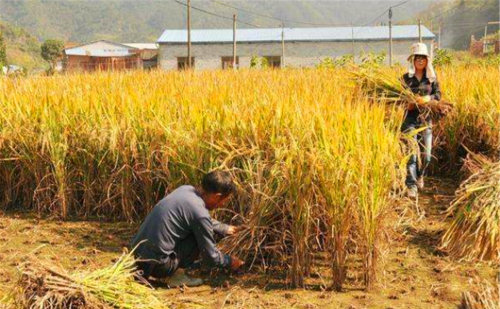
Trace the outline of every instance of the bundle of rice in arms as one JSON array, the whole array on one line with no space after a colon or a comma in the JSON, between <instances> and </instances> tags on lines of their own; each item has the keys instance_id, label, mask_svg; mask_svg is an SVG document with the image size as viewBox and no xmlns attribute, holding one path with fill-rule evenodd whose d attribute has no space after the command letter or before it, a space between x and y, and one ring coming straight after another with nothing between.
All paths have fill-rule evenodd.
<instances>
[{"instance_id":1,"label":"bundle of rice in arms","mask_svg":"<svg viewBox=\"0 0 500 309\"><path fill-rule=\"evenodd\" d=\"M421 117L427 118L429 116L438 118L446 115L452 109L452 104L443 100L438 101L434 100L427 101L422 97L414 93L408 88L404 86L404 82L396 76L392 70L386 70L378 68L362 68L352 73L354 77L360 85L361 89L369 96L374 99L381 100L386 103L396 104L406 108L417 108L421 113Z\"/></svg>"}]
</instances>

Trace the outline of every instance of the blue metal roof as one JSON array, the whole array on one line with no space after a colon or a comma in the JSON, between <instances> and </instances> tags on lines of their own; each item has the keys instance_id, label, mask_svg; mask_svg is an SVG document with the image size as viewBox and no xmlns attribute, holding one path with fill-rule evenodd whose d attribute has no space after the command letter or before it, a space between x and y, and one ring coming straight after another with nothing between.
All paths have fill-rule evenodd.
<instances>
[{"instance_id":1,"label":"blue metal roof","mask_svg":"<svg viewBox=\"0 0 500 309\"><path fill-rule=\"evenodd\" d=\"M315 41L352 41L353 37L355 41L388 40L389 36L389 30L388 26L376 26L374 27L343 27L321 28L285 28L285 41L294 41L298 42ZM239 42L281 42L282 28L263 28L247 29L237 29L236 34L236 40ZM192 43L229 43L233 41L233 33L232 29L197 29L191 31L191 39ZM166 29L156 43L165 44L187 43L187 30L174 30ZM394 40L411 39L418 39L418 25L404 25L402 26L393 26L392 32ZM423 39L432 39L436 36L424 26L422 26L422 35Z\"/></svg>"}]
</instances>

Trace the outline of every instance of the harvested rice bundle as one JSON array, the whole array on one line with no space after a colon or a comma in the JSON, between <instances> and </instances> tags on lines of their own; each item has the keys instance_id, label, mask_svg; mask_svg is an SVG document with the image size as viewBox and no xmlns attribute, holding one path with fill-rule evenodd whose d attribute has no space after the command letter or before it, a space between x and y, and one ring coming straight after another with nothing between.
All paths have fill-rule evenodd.
<instances>
[{"instance_id":1,"label":"harvested rice bundle","mask_svg":"<svg viewBox=\"0 0 500 309\"><path fill-rule=\"evenodd\" d=\"M475 287L472 291L462 292L462 299L460 309L496 309L500 307L500 298L498 291L498 287L496 288L487 282L485 281L482 283L478 281Z\"/></svg>"},{"instance_id":2,"label":"harvested rice bundle","mask_svg":"<svg viewBox=\"0 0 500 309\"><path fill-rule=\"evenodd\" d=\"M22 266L20 279L18 283L20 288L16 294L16 303L25 308L55 308L59 309L68 308L140 308L145 309L168 308L165 303L153 295L150 287L136 282L135 275L134 259L132 253L126 253L111 267L100 269L87 273L68 274L62 269L57 269L37 263L27 263Z\"/></svg>"},{"instance_id":3,"label":"harvested rice bundle","mask_svg":"<svg viewBox=\"0 0 500 309\"><path fill-rule=\"evenodd\" d=\"M417 95L413 94L411 90L403 86L403 82L398 77L393 70L386 70L373 68L365 69L360 68L359 70L352 72L355 78L361 86L364 91L373 98L378 98L382 97L389 101L394 103L411 102L415 102L417 98Z\"/></svg>"},{"instance_id":4,"label":"harvested rice bundle","mask_svg":"<svg viewBox=\"0 0 500 309\"><path fill-rule=\"evenodd\" d=\"M411 90L404 86L404 83L393 70L388 70L373 68L361 68L358 70L353 72L354 77L358 82L365 93L373 99L382 99L387 103L401 105L404 107L414 103L421 113L421 117L426 118L430 116L433 117L441 117L447 114L452 109L452 104L443 100L440 101L432 100L428 102L424 102L418 95L414 94Z\"/></svg>"},{"instance_id":5,"label":"harvested rice bundle","mask_svg":"<svg viewBox=\"0 0 500 309\"><path fill-rule=\"evenodd\" d=\"M456 193L456 197L447 211L454 216L454 220L442 238L442 250L448 252L451 256L471 260L475 259L482 260L500 260L500 162L492 162L484 156L469 154L464 167L471 175L467 180L463 182Z\"/></svg>"}]
</instances>

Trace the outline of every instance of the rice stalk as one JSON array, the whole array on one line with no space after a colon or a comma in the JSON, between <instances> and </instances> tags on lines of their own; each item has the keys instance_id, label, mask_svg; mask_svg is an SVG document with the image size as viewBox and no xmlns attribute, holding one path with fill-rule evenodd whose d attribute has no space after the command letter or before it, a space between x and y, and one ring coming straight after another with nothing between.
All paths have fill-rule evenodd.
<instances>
[{"instance_id":1,"label":"rice stalk","mask_svg":"<svg viewBox=\"0 0 500 309\"><path fill-rule=\"evenodd\" d=\"M21 274L14 298L17 305L27 308L142 308L168 308L165 301L160 300L147 285L141 284L137 281L138 275L135 270L135 262L132 253L124 253L113 266L88 272L83 272L71 274L62 269L44 265L36 261L27 262L20 267Z\"/></svg>"},{"instance_id":2,"label":"rice stalk","mask_svg":"<svg viewBox=\"0 0 500 309\"><path fill-rule=\"evenodd\" d=\"M463 292L461 302L460 309L494 309L499 307L500 303L499 288L498 283L496 287L485 280L481 281L477 278L474 283L476 285L469 291Z\"/></svg>"},{"instance_id":3,"label":"rice stalk","mask_svg":"<svg viewBox=\"0 0 500 309\"><path fill-rule=\"evenodd\" d=\"M436 168L442 171L456 173L460 168L469 150L475 153L480 153L486 155L491 159L496 159L500 150L500 136L497 131L500 124L500 90L498 86L500 75L498 68L494 66L478 67L449 66L437 71L443 96L454 103L454 111L434 126L434 132L436 136L436 149L435 154L437 158L436 162L441 162Z\"/></svg>"},{"instance_id":4,"label":"rice stalk","mask_svg":"<svg viewBox=\"0 0 500 309\"><path fill-rule=\"evenodd\" d=\"M439 102L434 100L426 103L419 103L419 96L413 93L409 88L405 87L405 82L401 79L402 74L397 71L378 68L365 68L361 67L352 73L355 79L365 93L374 100L378 100L387 104L395 104L407 108L410 104L415 106L419 110L421 119L433 118L438 119L447 113L445 110L450 109L454 105L441 99Z\"/></svg>"},{"instance_id":5,"label":"rice stalk","mask_svg":"<svg viewBox=\"0 0 500 309\"><path fill-rule=\"evenodd\" d=\"M443 236L442 240L441 249L453 257L469 260L500 260L500 162L493 162L481 155L469 154L464 168L469 170L470 176L460 186L453 201L447 211L454 219Z\"/></svg>"},{"instance_id":6,"label":"rice stalk","mask_svg":"<svg viewBox=\"0 0 500 309\"><path fill-rule=\"evenodd\" d=\"M381 241L379 234L386 224L385 216L400 188L405 155L401 148L399 130L403 115L400 103L402 90L398 70L385 70L390 81L371 95L348 78L354 76L347 70L309 70L263 71L242 70L203 72L102 72L95 74L0 80L0 154L5 160L0 161L1 205L5 208L20 207L63 217L75 216L134 221L144 217L159 199L179 185L197 183L205 171L219 167L231 170L239 184L240 192L227 211L220 214L246 225L247 229L233 240L225 240L224 249L245 258L248 264L287 270L290 283L299 286L305 284L312 262L310 252L318 248L330 254L335 288L340 289L349 270L346 261L355 252L348 246L352 239L357 243L365 265L365 286L372 286L376 281L378 248ZM438 73L445 97L458 104L457 124L445 119L444 148L480 136L485 145L494 145L495 112L481 113L495 106L497 73L488 67L472 74L463 68ZM488 133L480 135L477 124L481 121L488 124ZM375 103L374 93L384 100ZM457 152L451 150L446 155L450 157ZM374 71L366 71L371 80Z\"/></svg>"}]
</instances>

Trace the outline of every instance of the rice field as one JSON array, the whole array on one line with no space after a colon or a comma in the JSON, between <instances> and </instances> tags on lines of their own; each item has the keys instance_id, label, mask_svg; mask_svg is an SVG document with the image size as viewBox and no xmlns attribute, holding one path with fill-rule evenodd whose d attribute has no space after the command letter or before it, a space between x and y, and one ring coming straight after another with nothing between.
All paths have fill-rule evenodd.
<instances>
[{"instance_id":1,"label":"rice field","mask_svg":"<svg viewBox=\"0 0 500 309\"><path fill-rule=\"evenodd\" d=\"M497 161L500 148L500 136L498 130L500 115L500 90L498 86L500 78L500 72L497 66L448 66L442 68L438 73L443 94L447 100L454 103L455 112L437 125L438 140L437 145L440 149L438 154L443 161L444 166L449 170L456 171L460 169L461 164L467 153L467 149L475 153L482 153Z\"/></svg>"},{"instance_id":2,"label":"rice field","mask_svg":"<svg viewBox=\"0 0 500 309\"><path fill-rule=\"evenodd\" d=\"M139 222L164 195L183 183L197 184L206 171L219 168L231 171L238 184L238 196L217 216L246 226L246 230L221 244L224 250L244 258L249 266L263 270L277 269L286 274L288 284L297 287L304 286L317 262L317 254L327 254L331 276L331 288L340 291L354 267L362 267L361 287L374 290L384 269L382 256L387 247L388 236L398 223L404 190L405 166L410 150L400 129L404 114L402 106L387 104L387 98L369 96L352 75L353 68L334 69L213 71L199 72L130 72L7 79L0 80L0 205L0 210L23 209L60 219L85 218ZM455 172L468 151L481 153L495 160L500 149L498 132L500 113L499 71L497 67L480 66L476 68L456 66L442 68L437 72L445 99L454 105L454 111L435 124L437 171ZM402 75L403 69L383 69L387 74Z\"/></svg>"}]
</instances>

